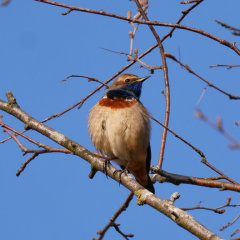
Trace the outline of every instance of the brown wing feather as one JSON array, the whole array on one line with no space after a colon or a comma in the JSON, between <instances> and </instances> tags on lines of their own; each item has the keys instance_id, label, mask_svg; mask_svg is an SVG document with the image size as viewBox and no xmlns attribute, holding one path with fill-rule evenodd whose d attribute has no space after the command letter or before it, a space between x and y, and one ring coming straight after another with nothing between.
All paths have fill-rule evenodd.
<instances>
[{"instance_id":1,"label":"brown wing feather","mask_svg":"<svg viewBox=\"0 0 240 240\"><path fill-rule=\"evenodd\" d=\"M147 154L146 167L148 178L148 183L146 187L147 189L153 193L155 193L155 190L152 182L148 174L149 174L151 161L151 149L150 142L147 150Z\"/></svg>"}]
</instances>

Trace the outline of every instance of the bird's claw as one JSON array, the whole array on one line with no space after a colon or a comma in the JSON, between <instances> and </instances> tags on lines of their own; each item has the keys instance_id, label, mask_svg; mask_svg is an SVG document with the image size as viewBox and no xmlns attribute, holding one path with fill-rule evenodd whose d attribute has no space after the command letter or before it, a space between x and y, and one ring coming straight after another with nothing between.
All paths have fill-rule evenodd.
<instances>
[{"instance_id":1,"label":"bird's claw","mask_svg":"<svg viewBox=\"0 0 240 240\"><path fill-rule=\"evenodd\" d=\"M105 159L103 166L103 171L105 174L107 178L107 168L109 168L110 170L111 162L110 164L111 159Z\"/></svg>"},{"instance_id":2,"label":"bird's claw","mask_svg":"<svg viewBox=\"0 0 240 240\"><path fill-rule=\"evenodd\" d=\"M122 170L115 170L113 174L115 176L118 172L119 174L119 183L121 183L121 177L124 172L126 176L129 172L127 168L126 168Z\"/></svg>"}]
</instances>

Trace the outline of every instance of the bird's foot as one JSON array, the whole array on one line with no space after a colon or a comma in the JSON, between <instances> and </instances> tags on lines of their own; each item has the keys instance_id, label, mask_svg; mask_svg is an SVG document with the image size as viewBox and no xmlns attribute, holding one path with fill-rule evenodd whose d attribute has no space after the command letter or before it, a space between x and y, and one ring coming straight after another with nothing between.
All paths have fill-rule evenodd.
<instances>
[{"instance_id":1,"label":"bird's foot","mask_svg":"<svg viewBox=\"0 0 240 240\"><path fill-rule=\"evenodd\" d=\"M105 160L106 156L100 153L96 152L94 152L94 155L98 157L103 158L104 158Z\"/></svg>"},{"instance_id":2,"label":"bird's foot","mask_svg":"<svg viewBox=\"0 0 240 240\"><path fill-rule=\"evenodd\" d=\"M107 169L109 168L110 170L111 163L109 162L113 159L105 159L103 166L103 174L104 172L107 178Z\"/></svg>"},{"instance_id":3,"label":"bird's foot","mask_svg":"<svg viewBox=\"0 0 240 240\"><path fill-rule=\"evenodd\" d=\"M117 159L114 157L110 158L106 156L104 157L105 159L103 166L103 173L105 173L106 177L108 176L107 173L107 169L110 169L111 165L110 161Z\"/></svg>"},{"instance_id":4,"label":"bird's foot","mask_svg":"<svg viewBox=\"0 0 240 240\"><path fill-rule=\"evenodd\" d=\"M116 159L115 157L110 158L107 156L97 152L94 152L94 156L95 154L96 156L104 159L105 160L103 164L103 173L105 173L106 175L107 178L107 172L108 167L110 169L111 164L110 161Z\"/></svg>"},{"instance_id":5,"label":"bird's foot","mask_svg":"<svg viewBox=\"0 0 240 240\"><path fill-rule=\"evenodd\" d=\"M129 174L129 172L127 168L126 166L126 168L122 170L118 170L114 171L113 175L115 176L118 172L119 174L119 183L121 183L121 177L124 172L125 175Z\"/></svg>"}]
</instances>

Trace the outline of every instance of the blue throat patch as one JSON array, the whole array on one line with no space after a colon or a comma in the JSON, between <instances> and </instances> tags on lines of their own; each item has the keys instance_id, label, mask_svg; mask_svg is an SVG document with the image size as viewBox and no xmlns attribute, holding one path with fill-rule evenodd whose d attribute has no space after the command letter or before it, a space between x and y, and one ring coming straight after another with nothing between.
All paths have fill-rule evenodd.
<instances>
[{"instance_id":1,"label":"blue throat patch","mask_svg":"<svg viewBox=\"0 0 240 240\"><path fill-rule=\"evenodd\" d=\"M122 88L109 90L106 94L107 97L111 99L118 98L129 99L136 98L134 99L139 99L141 94L142 84L142 82L135 82L131 84L125 84L127 85Z\"/></svg>"}]
</instances>

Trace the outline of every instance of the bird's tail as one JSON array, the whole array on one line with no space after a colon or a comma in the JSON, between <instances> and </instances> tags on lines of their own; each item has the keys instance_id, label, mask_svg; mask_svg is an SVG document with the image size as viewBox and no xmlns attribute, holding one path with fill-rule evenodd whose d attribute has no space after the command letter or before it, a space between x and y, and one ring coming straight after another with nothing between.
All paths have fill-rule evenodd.
<instances>
[{"instance_id":1,"label":"bird's tail","mask_svg":"<svg viewBox=\"0 0 240 240\"><path fill-rule=\"evenodd\" d=\"M147 186L144 187L147 189L154 194L155 194L155 189L153 185L153 182L152 182L150 177L148 175L148 181Z\"/></svg>"},{"instance_id":2,"label":"bird's tail","mask_svg":"<svg viewBox=\"0 0 240 240\"><path fill-rule=\"evenodd\" d=\"M142 182L138 180L140 179L136 179L137 181L138 182L144 187L148 190L154 194L155 194L155 189L153 185L153 181L152 183L150 176L149 178L149 174L147 177L147 185L142 183Z\"/></svg>"}]
</instances>

